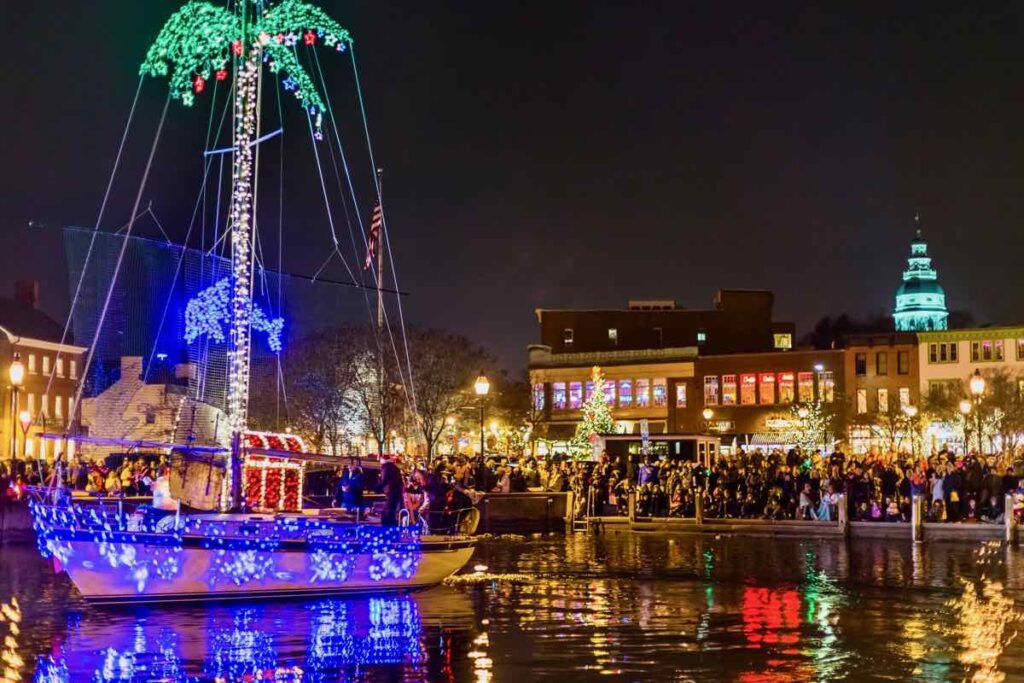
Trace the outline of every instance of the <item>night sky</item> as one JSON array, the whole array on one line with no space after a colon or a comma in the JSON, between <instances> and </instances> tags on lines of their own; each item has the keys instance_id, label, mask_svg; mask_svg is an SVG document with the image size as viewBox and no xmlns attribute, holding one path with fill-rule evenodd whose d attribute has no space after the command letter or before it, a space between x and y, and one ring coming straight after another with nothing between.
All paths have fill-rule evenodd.
<instances>
[{"instance_id":1,"label":"night sky","mask_svg":"<svg viewBox=\"0 0 1024 683\"><path fill-rule=\"evenodd\" d=\"M794 319L802 333L824 314L889 312L918 212L951 309L967 309L978 322L1024 322L1023 232L1024 4L975 3L949 11L936 4L858 3L858 7L818 9L772 3L601 2L323 1L319 3L353 33L377 162L386 168L385 203L409 320L461 331L489 347L513 371L525 363L525 346L538 338L534 307L620 307L630 298L674 298L683 306L706 307L721 286L774 289L778 317ZM62 320L67 297L58 234L27 223L93 225L138 80L138 63L178 1L5 3L3 93L2 289L25 276L43 280L45 307ZM173 240L183 240L201 177L203 141L212 101L207 92L192 110L172 103L145 199ZM285 269L315 271L330 243L305 119L293 104L285 102ZM127 156L102 227L111 231L125 222L167 91L165 80L145 82ZM369 215L369 172L347 58L321 51L346 146L362 183L360 201ZM266 172L272 198L261 205L261 230L277 239L277 175ZM149 220L138 223L139 234L159 234ZM346 277L338 262L329 275Z\"/></svg>"}]
</instances>

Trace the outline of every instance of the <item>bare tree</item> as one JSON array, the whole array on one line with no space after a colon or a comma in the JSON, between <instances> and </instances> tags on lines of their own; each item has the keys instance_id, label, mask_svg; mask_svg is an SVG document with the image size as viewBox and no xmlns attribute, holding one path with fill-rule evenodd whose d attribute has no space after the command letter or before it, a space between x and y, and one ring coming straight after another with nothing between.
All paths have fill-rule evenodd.
<instances>
[{"instance_id":1,"label":"bare tree","mask_svg":"<svg viewBox=\"0 0 1024 683\"><path fill-rule=\"evenodd\" d=\"M367 326L352 329L353 375L354 380L352 393L360 416L368 433L372 435L381 453L389 451L392 445L391 432L402 423L407 411L408 396L406 390L406 378L388 330Z\"/></svg>"},{"instance_id":2,"label":"bare tree","mask_svg":"<svg viewBox=\"0 0 1024 683\"><path fill-rule=\"evenodd\" d=\"M412 370L416 392L416 424L425 441L428 458L432 457L437 444L446 428L446 419L472 404L476 400L471 391L473 381L479 371L493 365L493 360L488 352L461 335L428 328L412 328L407 332Z\"/></svg>"}]
</instances>

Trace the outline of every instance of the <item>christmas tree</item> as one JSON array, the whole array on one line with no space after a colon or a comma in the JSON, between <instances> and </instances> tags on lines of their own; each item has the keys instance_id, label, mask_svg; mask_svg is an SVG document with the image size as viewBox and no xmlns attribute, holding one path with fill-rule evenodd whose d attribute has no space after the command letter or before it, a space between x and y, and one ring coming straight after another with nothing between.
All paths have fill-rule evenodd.
<instances>
[{"instance_id":1,"label":"christmas tree","mask_svg":"<svg viewBox=\"0 0 1024 683\"><path fill-rule=\"evenodd\" d=\"M584 457L592 453L594 444L598 436L612 433L614 429L614 422L605 395L605 380L600 368L595 366L592 371L592 391L582 407L582 421L577 425L576 434L570 442L570 449L573 455L578 458Z\"/></svg>"},{"instance_id":2,"label":"christmas tree","mask_svg":"<svg viewBox=\"0 0 1024 683\"><path fill-rule=\"evenodd\" d=\"M831 406L820 401L793 404L790 410L792 428L791 441L807 455L820 448L826 453L834 443L835 414Z\"/></svg>"}]
</instances>

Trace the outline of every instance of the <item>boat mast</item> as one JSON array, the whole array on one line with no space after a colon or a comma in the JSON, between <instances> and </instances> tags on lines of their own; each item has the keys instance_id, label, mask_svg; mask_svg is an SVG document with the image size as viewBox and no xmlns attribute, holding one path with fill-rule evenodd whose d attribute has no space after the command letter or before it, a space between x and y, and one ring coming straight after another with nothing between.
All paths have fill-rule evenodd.
<instances>
[{"instance_id":1,"label":"boat mast","mask_svg":"<svg viewBox=\"0 0 1024 683\"><path fill-rule=\"evenodd\" d=\"M250 378L251 303L253 259L252 234L255 227L254 204L254 148L252 144L256 131L259 104L258 89L262 50L258 41L248 42L250 20L247 0L237 0L235 7L241 26L241 54L235 58L236 74L234 100L233 165L230 225L231 253L231 286L230 335L228 355L228 382L227 415L231 436L231 450L229 474L230 508L238 508L241 500L241 457L242 435L246 429Z\"/></svg>"},{"instance_id":2,"label":"boat mast","mask_svg":"<svg viewBox=\"0 0 1024 683\"><path fill-rule=\"evenodd\" d=\"M377 344L378 364L377 389L380 402L379 411L379 419L381 440L379 447L382 455L387 449L388 435L385 431L385 418L384 413L386 401L384 384L385 380L383 351L384 329L385 320L383 294L384 270L383 246L384 234L382 182L383 176L383 168L377 168L377 198L381 219L381 225L377 241Z\"/></svg>"}]
</instances>

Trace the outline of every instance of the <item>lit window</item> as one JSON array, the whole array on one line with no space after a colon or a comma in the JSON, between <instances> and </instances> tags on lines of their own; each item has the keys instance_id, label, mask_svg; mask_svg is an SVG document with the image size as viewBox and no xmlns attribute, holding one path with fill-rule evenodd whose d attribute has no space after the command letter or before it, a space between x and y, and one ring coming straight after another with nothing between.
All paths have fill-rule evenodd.
<instances>
[{"instance_id":1,"label":"lit window","mask_svg":"<svg viewBox=\"0 0 1024 683\"><path fill-rule=\"evenodd\" d=\"M707 336L706 331L701 330L697 332L696 338L698 345L702 345L706 342Z\"/></svg>"},{"instance_id":2,"label":"lit window","mask_svg":"<svg viewBox=\"0 0 1024 683\"><path fill-rule=\"evenodd\" d=\"M1003 340L995 340L994 343L993 356L995 361L1004 361L1004 344Z\"/></svg>"},{"instance_id":3,"label":"lit window","mask_svg":"<svg viewBox=\"0 0 1024 683\"><path fill-rule=\"evenodd\" d=\"M622 408L627 408L632 406L632 380L620 380L618 383L618 405Z\"/></svg>"},{"instance_id":4,"label":"lit window","mask_svg":"<svg viewBox=\"0 0 1024 683\"><path fill-rule=\"evenodd\" d=\"M779 402L784 404L793 402L795 394L795 377L793 372L779 373L778 382Z\"/></svg>"},{"instance_id":5,"label":"lit window","mask_svg":"<svg viewBox=\"0 0 1024 683\"><path fill-rule=\"evenodd\" d=\"M27 439L25 445L26 455L34 457L34 445L35 439Z\"/></svg>"},{"instance_id":6,"label":"lit window","mask_svg":"<svg viewBox=\"0 0 1024 683\"><path fill-rule=\"evenodd\" d=\"M56 375L59 377L64 377L64 359L58 356L55 360L55 365Z\"/></svg>"},{"instance_id":7,"label":"lit window","mask_svg":"<svg viewBox=\"0 0 1024 683\"><path fill-rule=\"evenodd\" d=\"M637 379L635 383L635 400L637 408L646 408L650 406L650 379Z\"/></svg>"},{"instance_id":8,"label":"lit window","mask_svg":"<svg viewBox=\"0 0 1024 683\"><path fill-rule=\"evenodd\" d=\"M609 343L613 346L617 346L618 338L617 332L617 328L608 328L608 337Z\"/></svg>"},{"instance_id":9,"label":"lit window","mask_svg":"<svg viewBox=\"0 0 1024 683\"><path fill-rule=\"evenodd\" d=\"M70 370L69 374L71 379L77 379L77 360L69 360L69 370Z\"/></svg>"},{"instance_id":10,"label":"lit window","mask_svg":"<svg viewBox=\"0 0 1024 683\"><path fill-rule=\"evenodd\" d=\"M32 393L28 393L27 398L27 408L30 414L35 415L35 394Z\"/></svg>"},{"instance_id":11,"label":"lit window","mask_svg":"<svg viewBox=\"0 0 1024 683\"><path fill-rule=\"evenodd\" d=\"M36 358L35 354L28 354L28 369L29 373L34 374L38 373L37 372Z\"/></svg>"},{"instance_id":12,"label":"lit window","mask_svg":"<svg viewBox=\"0 0 1024 683\"><path fill-rule=\"evenodd\" d=\"M756 383L757 379L755 374L742 374L740 377L740 401L741 405L752 405L756 404Z\"/></svg>"},{"instance_id":13,"label":"lit window","mask_svg":"<svg viewBox=\"0 0 1024 683\"><path fill-rule=\"evenodd\" d=\"M552 408L559 410L564 410L566 407L566 384L563 382L556 382L552 384Z\"/></svg>"},{"instance_id":14,"label":"lit window","mask_svg":"<svg viewBox=\"0 0 1024 683\"><path fill-rule=\"evenodd\" d=\"M59 418L63 418L63 396L57 395L54 400L54 411L55 417Z\"/></svg>"},{"instance_id":15,"label":"lit window","mask_svg":"<svg viewBox=\"0 0 1024 683\"><path fill-rule=\"evenodd\" d=\"M583 391L581 382L571 382L569 385L569 392L568 405L569 409L578 410L582 404L582 393Z\"/></svg>"},{"instance_id":16,"label":"lit window","mask_svg":"<svg viewBox=\"0 0 1024 683\"><path fill-rule=\"evenodd\" d=\"M867 413L867 389L857 389L856 396L856 407L858 415Z\"/></svg>"},{"instance_id":17,"label":"lit window","mask_svg":"<svg viewBox=\"0 0 1024 683\"><path fill-rule=\"evenodd\" d=\"M533 405L534 409L539 411L544 409L544 383L535 383L532 388L533 398Z\"/></svg>"},{"instance_id":18,"label":"lit window","mask_svg":"<svg viewBox=\"0 0 1024 683\"><path fill-rule=\"evenodd\" d=\"M706 376L704 379L704 404L710 406L719 404L719 381L717 376Z\"/></svg>"},{"instance_id":19,"label":"lit window","mask_svg":"<svg viewBox=\"0 0 1024 683\"><path fill-rule=\"evenodd\" d=\"M50 357L45 354L42 358L42 372L44 375L48 375L50 371Z\"/></svg>"},{"instance_id":20,"label":"lit window","mask_svg":"<svg viewBox=\"0 0 1024 683\"><path fill-rule=\"evenodd\" d=\"M604 384L604 391L605 403L609 406L614 406L615 402L615 381L606 381Z\"/></svg>"},{"instance_id":21,"label":"lit window","mask_svg":"<svg viewBox=\"0 0 1024 683\"><path fill-rule=\"evenodd\" d=\"M889 409L888 402L888 388L879 388L877 391L878 412L883 413L887 413Z\"/></svg>"},{"instance_id":22,"label":"lit window","mask_svg":"<svg viewBox=\"0 0 1024 683\"><path fill-rule=\"evenodd\" d=\"M737 401L737 389L736 374L722 375L722 405L735 405Z\"/></svg>"},{"instance_id":23,"label":"lit window","mask_svg":"<svg viewBox=\"0 0 1024 683\"><path fill-rule=\"evenodd\" d=\"M653 405L656 407L663 407L667 405L667 382L665 378L655 378L653 381Z\"/></svg>"},{"instance_id":24,"label":"lit window","mask_svg":"<svg viewBox=\"0 0 1024 683\"><path fill-rule=\"evenodd\" d=\"M788 350L792 348L792 334L788 333L777 333L773 335L774 339L774 348L781 350Z\"/></svg>"},{"instance_id":25,"label":"lit window","mask_svg":"<svg viewBox=\"0 0 1024 683\"><path fill-rule=\"evenodd\" d=\"M907 407L911 405L910 391L910 387L900 387L899 390L900 408L902 409Z\"/></svg>"},{"instance_id":26,"label":"lit window","mask_svg":"<svg viewBox=\"0 0 1024 683\"><path fill-rule=\"evenodd\" d=\"M774 373L761 373L759 377L760 403L767 405L775 403L775 383L776 379Z\"/></svg>"},{"instance_id":27,"label":"lit window","mask_svg":"<svg viewBox=\"0 0 1024 683\"><path fill-rule=\"evenodd\" d=\"M799 401L802 403L814 401L814 377L812 372L800 372L798 375L798 383Z\"/></svg>"},{"instance_id":28,"label":"lit window","mask_svg":"<svg viewBox=\"0 0 1024 683\"><path fill-rule=\"evenodd\" d=\"M888 353L884 351L876 352L876 375L888 375Z\"/></svg>"},{"instance_id":29,"label":"lit window","mask_svg":"<svg viewBox=\"0 0 1024 683\"><path fill-rule=\"evenodd\" d=\"M584 386L584 401L589 401L593 393L594 387L594 383L591 381L587 381Z\"/></svg>"},{"instance_id":30,"label":"lit window","mask_svg":"<svg viewBox=\"0 0 1024 683\"><path fill-rule=\"evenodd\" d=\"M572 328L565 328L563 331L563 343L566 345L572 345L574 340L574 332Z\"/></svg>"},{"instance_id":31,"label":"lit window","mask_svg":"<svg viewBox=\"0 0 1024 683\"><path fill-rule=\"evenodd\" d=\"M675 387L675 404L677 408L687 408L687 385L684 383L678 383Z\"/></svg>"},{"instance_id":32,"label":"lit window","mask_svg":"<svg viewBox=\"0 0 1024 683\"><path fill-rule=\"evenodd\" d=\"M44 416L48 416L48 407L49 403L47 394L42 394L41 399L40 414Z\"/></svg>"},{"instance_id":33,"label":"lit window","mask_svg":"<svg viewBox=\"0 0 1024 683\"><path fill-rule=\"evenodd\" d=\"M834 390L835 388L834 375L832 371L823 371L818 374L820 400L827 402L834 402Z\"/></svg>"}]
</instances>

